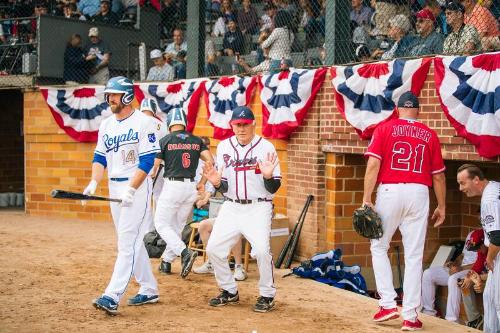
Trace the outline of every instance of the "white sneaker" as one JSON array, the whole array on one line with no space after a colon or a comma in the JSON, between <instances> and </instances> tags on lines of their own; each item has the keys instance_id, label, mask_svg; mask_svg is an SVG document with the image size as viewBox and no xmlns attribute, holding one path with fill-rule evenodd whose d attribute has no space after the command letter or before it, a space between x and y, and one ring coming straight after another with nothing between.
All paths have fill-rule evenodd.
<instances>
[{"instance_id":1,"label":"white sneaker","mask_svg":"<svg viewBox=\"0 0 500 333\"><path fill-rule=\"evenodd\" d=\"M198 274L214 274L214 270L212 264L208 261L207 260L204 264L195 268L192 269L193 273Z\"/></svg>"},{"instance_id":2,"label":"white sneaker","mask_svg":"<svg viewBox=\"0 0 500 333\"><path fill-rule=\"evenodd\" d=\"M233 275L235 280L239 281L243 281L247 279L247 274L243 267L243 265L239 264L240 265L235 265L234 272L234 274Z\"/></svg>"}]
</instances>

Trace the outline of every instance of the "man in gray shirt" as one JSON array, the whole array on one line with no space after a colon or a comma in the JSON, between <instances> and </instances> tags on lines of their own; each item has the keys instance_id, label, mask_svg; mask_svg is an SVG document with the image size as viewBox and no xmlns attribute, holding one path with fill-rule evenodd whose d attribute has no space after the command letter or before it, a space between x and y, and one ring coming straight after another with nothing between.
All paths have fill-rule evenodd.
<instances>
[{"instance_id":1,"label":"man in gray shirt","mask_svg":"<svg viewBox=\"0 0 500 333\"><path fill-rule=\"evenodd\" d=\"M432 12L428 9L423 9L416 13L416 29L418 36L415 41L409 53L412 56L420 56L438 54L442 53L444 39L443 35L435 31L435 18Z\"/></svg>"},{"instance_id":2,"label":"man in gray shirt","mask_svg":"<svg viewBox=\"0 0 500 333\"><path fill-rule=\"evenodd\" d=\"M161 51L157 49L155 49L150 52L150 57L155 65L149 69L148 75L146 79L148 81L173 81L174 77L174 70L172 66L167 63Z\"/></svg>"}]
</instances>

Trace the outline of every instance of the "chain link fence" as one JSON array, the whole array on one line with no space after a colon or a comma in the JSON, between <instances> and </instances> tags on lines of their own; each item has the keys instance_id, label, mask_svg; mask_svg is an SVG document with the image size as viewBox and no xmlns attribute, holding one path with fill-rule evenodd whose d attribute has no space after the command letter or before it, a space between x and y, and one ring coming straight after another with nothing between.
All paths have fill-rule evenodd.
<instances>
[{"instance_id":1,"label":"chain link fence","mask_svg":"<svg viewBox=\"0 0 500 333\"><path fill-rule=\"evenodd\" d=\"M439 54L461 55L500 50L499 31L500 2L489 0L466 0L447 2L443 0L203 0L196 1L178 0L65 0L35 1L23 0L19 1L0 1L0 85L3 77L9 77L8 84L13 85L23 76L36 79L36 83L66 84L105 83L108 77L120 74L142 81L172 81L185 78L279 71L289 67L303 68Z\"/></svg>"}]
</instances>

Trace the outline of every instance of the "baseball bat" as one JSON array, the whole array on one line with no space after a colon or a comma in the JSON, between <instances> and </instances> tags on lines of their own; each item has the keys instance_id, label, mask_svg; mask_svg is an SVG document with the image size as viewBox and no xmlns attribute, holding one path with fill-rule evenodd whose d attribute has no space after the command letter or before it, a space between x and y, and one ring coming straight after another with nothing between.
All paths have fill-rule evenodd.
<instances>
[{"instance_id":1,"label":"baseball bat","mask_svg":"<svg viewBox=\"0 0 500 333\"><path fill-rule=\"evenodd\" d=\"M160 175L162 170L164 166L165 165L161 164L160 165L158 169L157 173L153 181L152 188L153 190L154 188L154 187L159 176L160 177L162 176Z\"/></svg>"},{"instance_id":2,"label":"baseball bat","mask_svg":"<svg viewBox=\"0 0 500 333\"><path fill-rule=\"evenodd\" d=\"M309 198L308 198L296 222L283 247L281 250L276 262L275 263L275 268L280 268L285 258L287 252L291 244L293 239L293 235L294 235L305 211L306 210L309 203Z\"/></svg>"},{"instance_id":3,"label":"baseball bat","mask_svg":"<svg viewBox=\"0 0 500 333\"><path fill-rule=\"evenodd\" d=\"M401 269L400 252L400 248L401 247L397 246L395 248L397 252L397 264L399 279L399 288L398 288L395 290L397 294L397 301L402 302L403 294L403 281Z\"/></svg>"},{"instance_id":4,"label":"baseball bat","mask_svg":"<svg viewBox=\"0 0 500 333\"><path fill-rule=\"evenodd\" d=\"M51 197L59 199L83 200L90 200L107 201L116 202L120 203L122 201L120 199L116 199L104 197L99 196L87 195L81 193L61 190L53 190L51 193Z\"/></svg>"},{"instance_id":5,"label":"baseball bat","mask_svg":"<svg viewBox=\"0 0 500 333\"><path fill-rule=\"evenodd\" d=\"M295 233L293 237L292 243L289 250L288 256L285 261L284 268L290 268L291 263L293 259L294 255L298 242L302 228L307 212L308 209L312 200L313 200L313 195L309 195L307 199L307 205L301 220Z\"/></svg>"}]
</instances>

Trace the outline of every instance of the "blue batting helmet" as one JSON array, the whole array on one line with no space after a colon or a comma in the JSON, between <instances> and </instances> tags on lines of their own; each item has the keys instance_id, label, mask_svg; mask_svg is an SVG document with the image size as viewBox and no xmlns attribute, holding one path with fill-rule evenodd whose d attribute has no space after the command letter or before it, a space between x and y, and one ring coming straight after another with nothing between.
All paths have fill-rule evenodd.
<instances>
[{"instance_id":1,"label":"blue batting helmet","mask_svg":"<svg viewBox=\"0 0 500 333\"><path fill-rule=\"evenodd\" d=\"M125 77L121 76L117 76L110 79L107 83L104 91L105 95L106 103L107 101L109 105L109 101L108 94L111 93L123 94L121 98L121 102L125 105L131 104L134 98L134 93L133 82L129 79Z\"/></svg>"},{"instance_id":2,"label":"blue batting helmet","mask_svg":"<svg viewBox=\"0 0 500 333\"><path fill-rule=\"evenodd\" d=\"M141 112L146 111L151 111L155 116L157 113L159 108L158 107L157 103L154 99L148 98L144 98L141 103L140 110Z\"/></svg>"},{"instance_id":3,"label":"blue batting helmet","mask_svg":"<svg viewBox=\"0 0 500 333\"><path fill-rule=\"evenodd\" d=\"M175 108L168 113L167 118L167 126L169 130L171 126L176 125L182 125L187 128L187 123L186 116L184 112L181 108Z\"/></svg>"}]
</instances>

